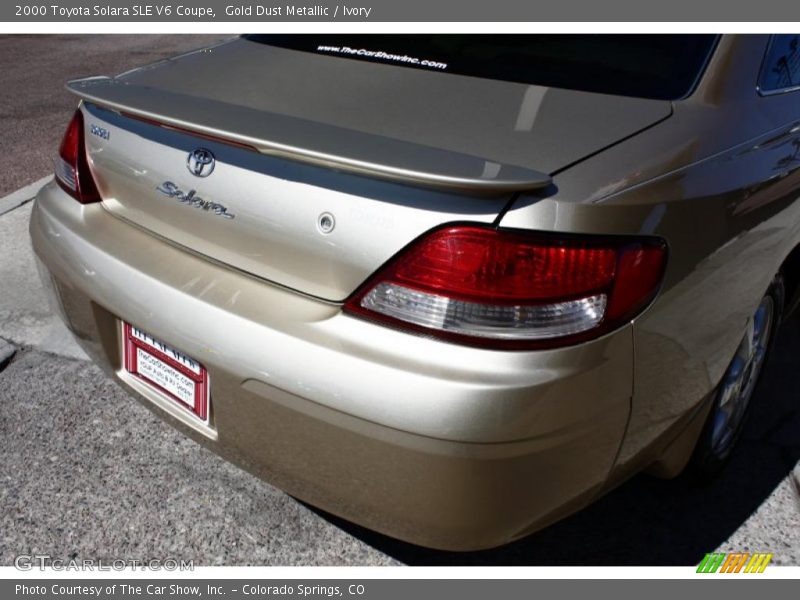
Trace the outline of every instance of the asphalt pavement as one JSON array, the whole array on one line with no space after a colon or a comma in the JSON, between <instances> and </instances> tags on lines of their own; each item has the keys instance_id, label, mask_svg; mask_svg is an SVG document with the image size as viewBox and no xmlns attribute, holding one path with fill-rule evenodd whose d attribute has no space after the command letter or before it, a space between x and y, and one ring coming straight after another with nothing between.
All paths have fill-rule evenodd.
<instances>
[{"instance_id":1,"label":"asphalt pavement","mask_svg":"<svg viewBox=\"0 0 800 600\"><path fill-rule=\"evenodd\" d=\"M381 536L308 507L222 460L170 428L129 397L87 360L44 300L27 234L32 192L51 171L51 157L75 104L60 87L70 77L119 71L213 41L199 36L25 37L0 38L4 77L0 139L11 150L0 190L0 371L0 565L10 564L18 554L41 553L59 558L152 559L175 557L200 564L365 565L693 565L708 551L773 551L773 564L800 565L800 392L796 363L800 350L800 316L785 322L773 360L767 365L754 412L730 467L718 479L701 486L683 479L664 481L640 475L583 511L535 535L496 550L457 554L424 549Z\"/></svg>"}]
</instances>

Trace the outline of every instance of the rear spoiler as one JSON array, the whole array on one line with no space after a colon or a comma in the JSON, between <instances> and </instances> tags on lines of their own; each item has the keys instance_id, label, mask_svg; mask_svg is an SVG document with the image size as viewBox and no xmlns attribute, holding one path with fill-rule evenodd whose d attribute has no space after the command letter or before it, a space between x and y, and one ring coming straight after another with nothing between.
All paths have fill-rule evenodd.
<instances>
[{"instance_id":1,"label":"rear spoiler","mask_svg":"<svg viewBox=\"0 0 800 600\"><path fill-rule=\"evenodd\" d=\"M479 195L497 195L541 189L552 183L549 175L519 166L503 164L466 154L425 146L288 116L253 109L206 98L185 95L133 84L107 77L93 77L68 82L66 89L84 100L135 117L199 135L250 147L261 153L349 172L415 185Z\"/></svg>"}]
</instances>

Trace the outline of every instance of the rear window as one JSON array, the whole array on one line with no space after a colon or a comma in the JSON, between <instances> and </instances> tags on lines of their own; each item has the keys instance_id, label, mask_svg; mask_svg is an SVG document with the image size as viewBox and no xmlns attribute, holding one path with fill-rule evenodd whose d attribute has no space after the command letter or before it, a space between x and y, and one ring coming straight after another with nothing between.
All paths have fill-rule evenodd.
<instances>
[{"instance_id":1,"label":"rear window","mask_svg":"<svg viewBox=\"0 0 800 600\"><path fill-rule=\"evenodd\" d=\"M674 101L689 94L702 72L715 45L717 35L599 35L248 35L243 37L254 42L311 53L433 71L575 90Z\"/></svg>"}]
</instances>

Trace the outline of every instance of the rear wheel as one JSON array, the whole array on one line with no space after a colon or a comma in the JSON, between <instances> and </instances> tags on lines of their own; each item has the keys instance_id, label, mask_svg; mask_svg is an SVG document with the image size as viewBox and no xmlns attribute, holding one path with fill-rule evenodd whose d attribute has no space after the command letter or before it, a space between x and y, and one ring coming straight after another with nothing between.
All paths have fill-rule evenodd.
<instances>
[{"instance_id":1,"label":"rear wheel","mask_svg":"<svg viewBox=\"0 0 800 600\"><path fill-rule=\"evenodd\" d=\"M779 275L774 281L748 322L747 330L715 393L714 403L693 455L691 466L692 474L706 477L716 475L726 464L740 436L751 407L751 401L773 341L783 304L783 282Z\"/></svg>"}]
</instances>

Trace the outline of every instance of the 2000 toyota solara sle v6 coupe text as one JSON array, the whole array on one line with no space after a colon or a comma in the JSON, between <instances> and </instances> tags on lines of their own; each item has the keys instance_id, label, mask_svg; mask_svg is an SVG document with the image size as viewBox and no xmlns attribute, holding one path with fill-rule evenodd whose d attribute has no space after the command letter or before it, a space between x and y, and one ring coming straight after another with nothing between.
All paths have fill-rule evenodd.
<instances>
[{"instance_id":1,"label":"2000 toyota solara sle v6 coupe text","mask_svg":"<svg viewBox=\"0 0 800 600\"><path fill-rule=\"evenodd\" d=\"M78 80L67 85L81 99L55 158L55 180L39 191L29 228L45 281L66 323L90 356L131 394L195 440L304 501L391 536L440 549L475 549L505 544L575 511L639 470L670 478L688 468L708 478L722 467L736 443L776 328L792 305L800 279L800 51L797 36L252 36L243 37L119 75Z\"/></svg>"}]
</instances>

